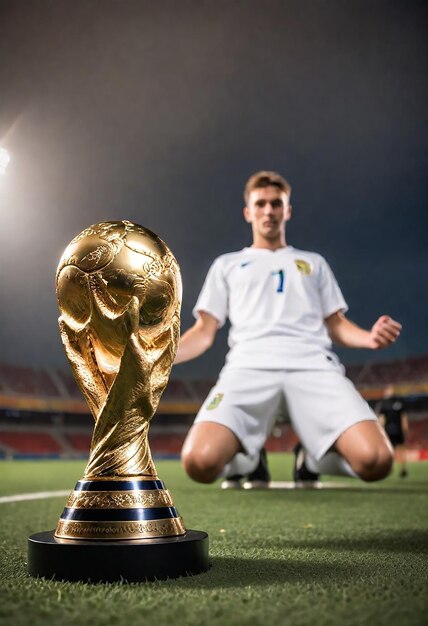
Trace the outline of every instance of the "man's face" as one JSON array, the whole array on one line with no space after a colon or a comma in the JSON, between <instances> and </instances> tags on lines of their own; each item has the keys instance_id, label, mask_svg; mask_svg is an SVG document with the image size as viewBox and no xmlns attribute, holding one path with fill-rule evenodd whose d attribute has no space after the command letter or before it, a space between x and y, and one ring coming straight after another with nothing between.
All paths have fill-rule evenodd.
<instances>
[{"instance_id":1,"label":"man's face","mask_svg":"<svg viewBox=\"0 0 428 626\"><path fill-rule=\"evenodd\" d=\"M394 389L393 385L389 385L385 388L384 393L384 398L388 398L386 399L393 397L394 393Z\"/></svg>"},{"instance_id":2,"label":"man's face","mask_svg":"<svg viewBox=\"0 0 428 626\"><path fill-rule=\"evenodd\" d=\"M276 239L283 231L284 223L290 219L291 215L291 208L288 195L275 186L267 186L269 187L255 189L250 194L247 205L244 209L244 216L247 222L252 224L253 234L261 236L267 239Z\"/></svg>"}]
</instances>

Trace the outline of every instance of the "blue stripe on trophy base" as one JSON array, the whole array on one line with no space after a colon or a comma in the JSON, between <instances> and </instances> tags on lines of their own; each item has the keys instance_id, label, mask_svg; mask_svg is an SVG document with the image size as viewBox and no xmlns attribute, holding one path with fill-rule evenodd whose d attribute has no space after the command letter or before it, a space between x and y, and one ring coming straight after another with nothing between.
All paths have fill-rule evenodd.
<instances>
[{"instance_id":1,"label":"blue stripe on trophy base","mask_svg":"<svg viewBox=\"0 0 428 626\"><path fill-rule=\"evenodd\" d=\"M127 491L136 490L140 491L161 489L165 488L163 481L159 480L141 480L137 479L133 480L79 480L75 487L75 491Z\"/></svg>"},{"instance_id":2,"label":"blue stripe on trophy base","mask_svg":"<svg viewBox=\"0 0 428 626\"><path fill-rule=\"evenodd\" d=\"M179 514L175 507L161 507L159 508L123 509L81 509L65 508L60 519L64 520L85 521L106 521L110 522L117 521L140 521L166 519L179 517Z\"/></svg>"}]
</instances>

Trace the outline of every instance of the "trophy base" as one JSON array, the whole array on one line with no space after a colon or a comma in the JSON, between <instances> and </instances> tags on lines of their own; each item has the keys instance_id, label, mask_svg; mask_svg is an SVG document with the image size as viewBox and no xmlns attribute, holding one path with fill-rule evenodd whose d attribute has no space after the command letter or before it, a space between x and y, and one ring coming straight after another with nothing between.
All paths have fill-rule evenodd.
<instances>
[{"instance_id":1,"label":"trophy base","mask_svg":"<svg viewBox=\"0 0 428 626\"><path fill-rule=\"evenodd\" d=\"M28 539L28 572L31 576L68 581L81 581L94 583L122 581L127 582L141 582L193 575L203 573L209 568L208 553L208 534L202 531L189 530L183 535L172 537L137 540L101 541L60 539L54 536L54 530L31 535Z\"/></svg>"}]
</instances>

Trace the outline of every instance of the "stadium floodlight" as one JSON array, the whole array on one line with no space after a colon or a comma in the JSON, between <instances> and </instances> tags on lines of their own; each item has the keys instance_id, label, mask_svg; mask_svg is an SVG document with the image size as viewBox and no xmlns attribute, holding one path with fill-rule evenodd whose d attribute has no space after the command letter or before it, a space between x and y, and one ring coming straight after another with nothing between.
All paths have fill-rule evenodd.
<instances>
[{"instance_id":1,"label":"stadium floodlight","mask_svg":"<svg viewBox=\"0 0 428 626\"><path fill-rule=\"evenodd\" d=\"M6 172L7 167L10 161L10 156L7 150L1 147L0 148L0 175L4 175Z\"/></svg>"}]
</instances>

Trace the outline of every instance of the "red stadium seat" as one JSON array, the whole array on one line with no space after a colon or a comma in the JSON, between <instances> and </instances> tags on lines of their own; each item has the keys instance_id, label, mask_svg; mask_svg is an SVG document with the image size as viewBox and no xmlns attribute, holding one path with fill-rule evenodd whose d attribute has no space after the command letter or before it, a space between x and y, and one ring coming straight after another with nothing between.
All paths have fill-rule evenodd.
<instances>
[{"instance_id":1,"label":"red stadium seat","mask_svg":"<svg viewBox=\"0 0 428 626\"><path fill-rule=\"evenodd\" d=\"M50 434L44 433L18 432L0 432L0 444L4 444L18 453L35 454L59 454L63 452L62 448L59 444Z\"/></svg>"}]
</instances>

